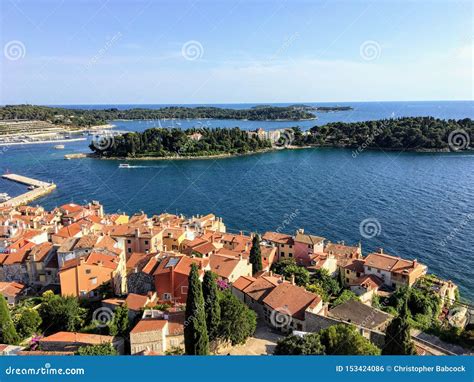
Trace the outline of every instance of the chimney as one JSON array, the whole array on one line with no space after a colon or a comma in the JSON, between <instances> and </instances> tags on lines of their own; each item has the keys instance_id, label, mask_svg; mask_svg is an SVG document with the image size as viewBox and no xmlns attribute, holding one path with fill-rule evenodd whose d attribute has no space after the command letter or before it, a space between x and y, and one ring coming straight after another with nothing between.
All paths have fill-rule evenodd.
<instances>
[{"instance_id":1,"label":"chimney","mask_svg":"<svg viewBox=\"0 0 474 382\"><path fill-rule=\"evenodd\" d=\"M269 276L272 277L273 275L273 271L270 270L269 272Z\"/></svg>"},{"instance_id":2,"label":"chimney","mask_svg":"<svg viewBox=\"0 0 474 382\"><path fill-rule=\"evenodd\" d=\"M383 252L383 248L380 248L380 254L381 254L385 253Z\"/></svg>"},{"instance_id":3,"label":"chimney","mask_svg":"<svg viewBox=\"0 0 474 382\"><path fill-rule=\"evenodd\" d=\"M418 265L417 260L418 259L414 259L413 262L413 268L414 268Z\"/></svg>"},{"instance_id":4,"label":"chimney","mask_svg":"<svg viewBox=\"0 0 474 382\"><path fill-rule=\"evenodd\" d=\"M293 273L291 276L291 284L294 285L295 285L295 276Z\"/></svg>"},{"instance_id":5,"label":"chimney","mask_svg":"<svg viewBox=\"0 0 474 382\"><path fill-rule=\"evenodd\" d=\"M138 238L140 235L140 230L137 226L137 228L135 228L135 236Z\"/></svg>"}]
</instances>

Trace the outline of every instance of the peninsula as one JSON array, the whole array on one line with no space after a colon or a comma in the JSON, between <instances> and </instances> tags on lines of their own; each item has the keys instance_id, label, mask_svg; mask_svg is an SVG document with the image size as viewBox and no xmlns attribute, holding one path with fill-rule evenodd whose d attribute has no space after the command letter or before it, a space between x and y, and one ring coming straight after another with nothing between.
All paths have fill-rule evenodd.
<instances>
[{"instance_id":1,"label":"peninsula","mask_svg":"<svg viewBox=\"0 0 474 382\"><path fill-rule=\"evenodd\" d=\"M178 106L172 106L157 108L138 108L120 109L116 108L98 109L90 109L25 105L8 105L0 108L0 128L3 121L20 120L31 120L46 121L58 125L66 125L84 127L107 124L107 121L116 120L153 120L176 119L215 119L260 121L269 120L273 121L280 120L288 120L295 121L316 119L313 107L287 106L283 107L266 105L243 109L235 109L205 106L196 107ZM334 111L339 110L336 106Z\"/></svg>"}]
</instances>

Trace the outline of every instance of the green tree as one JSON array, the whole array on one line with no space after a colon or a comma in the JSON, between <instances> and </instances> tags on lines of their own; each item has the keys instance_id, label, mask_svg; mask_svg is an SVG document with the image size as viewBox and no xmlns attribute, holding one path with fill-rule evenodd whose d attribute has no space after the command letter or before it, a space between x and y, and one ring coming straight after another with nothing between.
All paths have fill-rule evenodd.
<instances>
[{"instance_id":1,"label":"green tree","mask_svg":"<svg viewBox=\"0 0 474 382\"><path fill-rule=\"evenodd\" d=\"M340 285L336 279L332 277L326 269L318 269L312 273L310 280L311 280L311 283L316 283L320 285L326 292L329 297L333 296L338 295L341 289Z\"/></svg>"},{"instance_id":2,"label":"green tree","mask_svg":"<svg viewBox=\"0 0 474 382\"><path fill-rule=\"evenodd\" d=\"M324 346L326 355L380 355L380 349L360 334L353 325L337 324L324 329L319 332L321 343Z\"/></svg>"},{"instance_id":3,"label":"green tree","mask_svg":"<svg viewBox=\"0 0 474 382\"><path fill-rule=\"evenodd\" d=\"M0 343L7 344L15 344L19 341L18 335L15 329L10 313L7 302L3 295L0 295Z\"/></svg>"},{"instance_id":4,"label":"green tree","mask_svg":"<svg viewBox=\"0 0 474 382\"><path fill-rule=\"evenodd\" d=\"M358 296L353 292L350 290L346 290L343 290L341 294L332 302L332 306L334 307L350 300L360 300Z\"/></svg>"},{"instance_id":5,"label":"green tree","mask_svg":"<svg viewBox=\"0 0 474 382\"><path fill-rule=\"evenodd\" d=\"M218 290L216 280L216 275L210 271L206 271L204 277L202 287L203 291L203 295L205 303L206 323L209 339L211 341L215 341L219 334L221 315L220 304L218 298Z\"/></svg>"},{"instance_id":6,"label":"green tree","mask_svg":"<svg viewBox=\"0 0 474 382\"><path fill-rule=\"evenodd\" d=\"M415 346L411 339L410 328L408 321L408 299L405 299L405 301L397 317L396 317L391 321L386 330L385 343L383 349L382 354L387 355L415 355L416 351Z\"/></svg>"},{"instance_id":7,"label":"green tree","mask_svg":"<svg viewBox=\"0 0 474 382\"><path fill-rule=\"evenodd\" d=\"M41 317L37 311L31 308L25 308L19 313L19 317L16 323L16 329L21 338L25 338L29 337L35 333L41 325L42 321Z\"/></svg>"},{"instance_id":8,"label":"green tree","mask_svg":"<svg viewBox=\"0 0 474 382\"><path fill-rule=\"evenodd\" d=\"M129 311L127 305L125 305L117 307L114 312L113 317L109 324L109 335L115 336L128 337L130 325L129 320Z\"/></svg>"},{"instance_id":9,"label":"green tree","mask_svg":"<svg viewBox=\"0 0 474 382\"><path fill-rule=\"evenodd\" d=\"M232 345L242 344L255 332L257 319L256 314L242 302L238 299L228 290L221 293L220 301L221 311L221 321L220 336L223 340L230 341Z\"/></svg>"},{"instance_id":10,"label":"green tree","mask_svg":"<svg viewBox=\"0 0 474 382\"><path fill-rule=\"evenodd\" d=\"M252 265L252 272L254 275L259 272L263 269L261 254L260 243L260 238L258 234L255 234L252 240L252 246L250 252L249 260Z\"/></svg>"},{"instance_id":11,"label":"green tree","mask_svg":"<svg viewBox=\"0 0 474 382\"><path fill-rule=\"evenodd\" d=\"M209 339L207 331L205 310L203 293L198 271L196 264L192 264L188 280L188 292L186 306L184 331L185 349L186 355L205 355L209 354Z\"/></svg>"},{"instance_id":12,"label":"green tree","mask_svg":"<svg viewBox=\"0 0 474 382\"><path fill-rule=\"evenodd\" d=\"M278 342L276 347L274 351L274 355L319 355L324 354L324 347L321 343L319 335L314 333L312 333L302 336L291 335L284 338Z\"/></svg>"},{"instance_id":13,"label":"green tree","mask_svg":"<svg viewBox=\"0 0 474 382\"><path fill-rule=\"evenodd\" d=\"M63 296L55 295L51 292L45 292L42 297L42 302L39 311L42 321L43 328L51 332L58 331L75 331L79 329L83 326L87 310L81 307L78 299L71 296Z\"/></svg>"},{"instance_id":14,"label":"green tree","mask_svg":"<svg viewBox=\"0 0 474 382\"><path fill-rule=\"evenodd\" d=\"M295 260L293 258L289 259L285 259L273 264L272 269L275 273L281 275L285 277L285 279L290 279L294 276L296 284L300 286L305 286L309 283L310 279L310 275L307 269L302 266L296 264Z\"/></svg>"},{"instance_id":15,"label":"green tree","mask_svg":"<svg viewBox=\"0 0 474 382\"><path fill-rule=\"evenodd\" d=\"M77 353L78 355L85 356L90 356L113 355L118 355L118 353L114 347L109 343L105 343L101 344L93 345L79 347Z\"/></svg>"}]
</instances>

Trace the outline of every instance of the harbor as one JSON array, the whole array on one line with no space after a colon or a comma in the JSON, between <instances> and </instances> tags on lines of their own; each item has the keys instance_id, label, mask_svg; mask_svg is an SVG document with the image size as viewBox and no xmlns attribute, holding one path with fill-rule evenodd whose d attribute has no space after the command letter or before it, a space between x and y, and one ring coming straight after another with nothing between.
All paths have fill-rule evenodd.
<instances>
[{"instance_id":1,"label":"harbor","mask_svg":"<svg viewBox=\"0 0 474 382\"><path fill-rule=\"evenodd\" d=\"M4 200L0 203L0 207L12 206L14 207L27 204L34 200L44 196L52 192L56 188L56 184L51 182L51 183L46 182L16 174L3 174L2 178L15 182L22 184L27 185L29 191L20 195L14 197L10 197L6 194L1 194L5 196L1 199Z\"/></svg>"}]
</instances>

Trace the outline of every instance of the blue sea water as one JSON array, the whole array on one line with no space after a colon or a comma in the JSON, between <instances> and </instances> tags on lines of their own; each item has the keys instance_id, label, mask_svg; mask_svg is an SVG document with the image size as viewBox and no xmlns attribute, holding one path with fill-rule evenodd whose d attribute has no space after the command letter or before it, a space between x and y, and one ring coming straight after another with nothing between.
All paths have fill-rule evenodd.
<instances>
[{"instance_id":1,"label":"blue sea water","mask_svg":"<svg viewBox=\"0 0 474 382\"><path fill-rule=\"evenodd\" d=\"M49 209L67 202L81 203L95 199L101 201L108 212L123 211L130 213L142 210L150 214L166 211L190 215L212 212L223 218L230 230L277 230L291 232L300 227L313 234L323 236L330 240L355 244L361 241L365 253L383 247L385 252L402 257L415 258L429 266L429 270L459 284L463 296L474 301L474 155L456 153L428 154L399 152L365 151L355 158L349 149L307 149L275 152L242 157L212 160L152 161L128 161L134 168L118 169L119 161L86 159L66 161L62 158L66 153L86 151L88 142L69 142L64 150L54 150L51 144L14 146L0 150L0 171L18 173L57 183L57 191L37 201ZM412 102L350 103L355 109L347 112L318 113L318 120L298 123L303 128L332 121L355 121L404 116L431 116L448 119L474 118L474 101L459 102ZM172 125L184 128L205 124L211 127L272 128L294 126L295 122L277 122L184 120L180 121L113 121L118 129L138 131L160 124L164 127ZM377 222L380 229L377 236L368 239L361 234L360 225L366 218ZM14 195L23 191L24 187L0 179L0 191ZM220 105L230 107L246 107L254 105ZM115 105L97 105L92 107L110 107Z\"/></svg>"}]
</instances>

